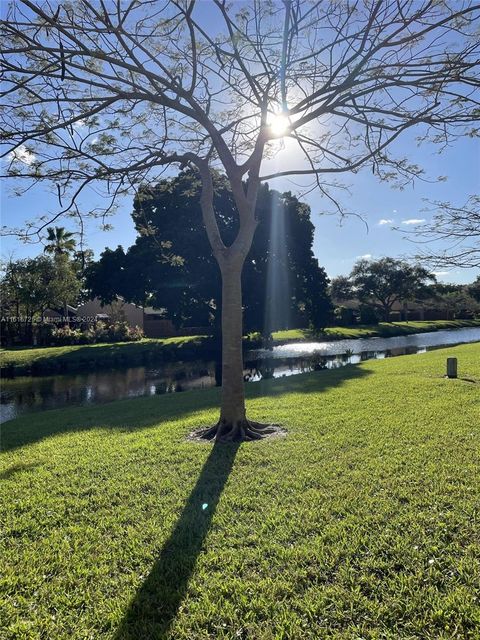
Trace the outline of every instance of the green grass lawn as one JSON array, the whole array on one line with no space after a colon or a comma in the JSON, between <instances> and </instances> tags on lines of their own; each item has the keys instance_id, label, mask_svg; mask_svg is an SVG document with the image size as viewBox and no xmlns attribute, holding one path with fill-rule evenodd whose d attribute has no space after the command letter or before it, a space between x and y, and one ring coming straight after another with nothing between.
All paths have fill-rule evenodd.
<instances>
[{"instance_id":1,"label":"green grass lawn","mask_svg":"<svg viewBox=\"0 0 480 640\"><path fill-rule=\"evenodd\" d=\"M395 322L388 323L382 322L377 325L360 325L353 327L327 327L320 336L311 334L313 333L307 329L295 329L280 331L273 333L273 337L276 342L280 342L298 340L313 340L350 339L376 337L388 337L435 331L445 329L453 329L472 326L480 326L480 319L478 320L451 320Z\"/></svg>"},{"instance_id":2,"label":"green grass lawn","mask_svg":"<svg viewBox=\"0 0 480 640\"><path fill-rule=\"evenodd\" d=\"M122 401L107 405L26 415L3 426L0 474L2 485L0 519L3 529L0 555L2 640L120 640L293 639L398 640L479 639L480 630L480 343L408 356L247 385L249 414L259 421L276 420L288 429L287 437L240 445L216 446L185 441L190 430L213 422L217 417L218 389ZM459 380L443 378L446 356L459 357Z\"/></svg>"}]
</instances>

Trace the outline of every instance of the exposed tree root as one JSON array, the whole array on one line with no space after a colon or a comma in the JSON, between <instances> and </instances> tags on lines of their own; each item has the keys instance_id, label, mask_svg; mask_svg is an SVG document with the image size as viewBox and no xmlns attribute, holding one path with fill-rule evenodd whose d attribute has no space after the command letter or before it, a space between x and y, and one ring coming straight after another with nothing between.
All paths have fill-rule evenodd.
<instances>
[{"instance_id":1,"label":"exposed tree root","mask_svg":"<svg viewBox=\"0 0 480 640\"><path fill-rule=\"evenodd\" d=\"M265 424L245 419L234 422L225 422L221 420L215 425L209 428L199 430L191 434L191 437L198 440L207 440L219 442L236 442L260 440L273 435L283 435L284 431L277 425L271 424Z\"/></svg>"}]
</instances>

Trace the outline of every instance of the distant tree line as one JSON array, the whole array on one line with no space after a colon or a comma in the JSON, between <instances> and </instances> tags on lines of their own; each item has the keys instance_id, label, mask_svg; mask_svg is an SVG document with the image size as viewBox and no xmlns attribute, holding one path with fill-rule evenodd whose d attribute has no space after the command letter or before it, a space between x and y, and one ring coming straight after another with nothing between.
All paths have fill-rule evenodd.
<instances>
[{"instance_id":1,"label":"distant tree line","mask_svg":"<svg viewBox=\"0 0 480 640\"><path fill-rule=\"evenodd\" d=\"M410 264L406 261L385 257L377 260L360 259L356 262L348 276L339 276L332 279L329 290L332 299L336 304L336 319L344 324L351 324L356 310L359 321L364 324L372 324L380 320L388 321L395 307L404 319L408 319L408 304L413 303L425 312L433 312L443 315L445 319L472 318L480 314L480 276L470 285L445 284L437 282L436 275L418 264ZM354 302L354 305L346 306L347 302Z\"/></svg>"}]
</instances>

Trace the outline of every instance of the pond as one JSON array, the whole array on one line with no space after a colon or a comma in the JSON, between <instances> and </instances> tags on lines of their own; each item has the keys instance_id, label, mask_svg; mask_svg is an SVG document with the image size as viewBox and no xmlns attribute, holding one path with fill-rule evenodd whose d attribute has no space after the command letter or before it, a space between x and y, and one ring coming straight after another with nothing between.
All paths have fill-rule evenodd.
<instances>
[{"instance_id":1,"label":"pond","mask_svg":"<svg viewBox=\"0 0 480 640\"><path fill-rule=\"evenodd\" d=\"M382 352L398 348L433 347L445 346L480 341L480 327L467 327L453 330L445 330L385 338L373 338L353 339L324 342L296 342L274 347L272 351L260 350L256 353L260 356L268 355L278 358L292 357L311 354L315 352L327 355L340 355L350 351L357 355L367 351Z\"/></svg>"},{"instance_id":2,"label":"pond","mask_svg":"<svg viewBox=\"0 0 480 640\"><path fill-rule=\"evenodd\" d=\"M23 377L3 381L0 393L0 422L4 422L25 413L68 406L107 402L124 398L157 395L215 386L215 361L190 361L171 364L162 364L161 368L139 366L121 370L116 369L87 373L37 377ZM335 368L358 363L362 361L424 352L433 348L463 343L480 341L480 328L473 327L461 329L387 338L372 338L326 342L292 343L276 347L271 350L252 351L245 356L245 381L255 382L263 378L287 376L314 370Z\"/></svg>"}]
</instances>

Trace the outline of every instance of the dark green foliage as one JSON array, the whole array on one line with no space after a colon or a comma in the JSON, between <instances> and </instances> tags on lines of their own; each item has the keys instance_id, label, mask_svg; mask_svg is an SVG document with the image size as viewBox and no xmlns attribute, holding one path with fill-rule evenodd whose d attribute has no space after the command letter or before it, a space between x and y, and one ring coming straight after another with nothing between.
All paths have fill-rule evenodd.
<instances>
[{"instance_id":1,"label":"dark green foliage","mask_svg":"<svg viewBox=\"0 0 480 640\"><path fill-rule=\"evenodd\" d=\"M339 276L332 279L329 287L329 291L330 295L334 301L340 301L338 302L349 300L355 297L355 295L352 288L352 284L349 278L345 276Z\"/></svg>"},{"instance_id":2,"label":"dark green foliage","mask_svg":"<svg viewBox=\"0 0 480 640\"><path fill-rule=\"evenodd\" d=\"M349 326L354 324L355 320L353 309L341 306L336 307L334 312L335 322L337 324L340 326Z\"/></svg>"},{"instance_id":3,"label":"dark green foliage","mask_svg":"<svg viewBox=\"0 0 480 640\"><path fill-rule=\"evenodd\" d=\"M480 316L480 287L478 283L480 279L477 279L477 283L471 285L453 284L437 283L428 287L428 292L425 298L425 307L436 310L440 309L444 311L446 317L454 319L468 319Z\"/></svg>"},{"instance_id":4,"label":"dark green foliage","mask_svg":"<svg viewBox=\"0 0 480 640\"><path fill-rule=\"evenodd\" d=\"M132 342L141 340L144 336L142 329L138 327L130 327L128 323L124 321L116 321L109 324L99 322L85 330L78 329L74 329L69 326L53 328L51 338L51 344L57 346L116 342Z\"/></svg>"},{"instance_id":5,"label":"dark green foliage","mask_svg":"<svg viewBox=\"0 0 480 640\"><path fill-rule=\"evenodd\" d=\"M32 339L34 331L46 333L46 329L36 323L48 308L55 309L64 309L67 304L75 303L80 291L81 283L67 255L58 252L53 258L45 255L18 260L10 260L4 267L0 283L1 303L2 331L7 340L20 340L28 344Z\"/></svg>"},{"instance_id":6,"label":"dark green foliage","mask_svg":"<svg viewBox=\"0 0 480 640\"><path fill-rule=\"evenodd\" d=\"M120 246L115 250L106 249L98 262L88 268L87 285L91 293L108 303L118 294L130 302L162 308L177 326L206 326L218 324L221 295L220 273L205 232L199 202L201 184L193 172L183 172L176 178L162 181L154 187L142 187L134 202L133 220L139 235L135 243L125 252ZM243 272L243 295L245 331L267 331L311 324L316 329L326 326L331 308L327 290L328 280L324 269L319 266L312 250L314 227L310 220L310 209L290 193L281 194L264 186L260 189L256 213L259 223ZM226 244L233 242L238 226L238 216L229 186L224 176L217 174L215 178L215 204L220 231ZM269 288L268 273L275 273L281 282L274 292ZM281 223L281 243L274 246L272 237Z\"/></svg>"},{"instance_id":7,"label":"dark green foliage","mask_svg":"<svg viewBox=\"0 0 480 640\"><path fill-rule=\"evenodd\" d=\"M360 324L365 325L374 325L378 324L380 319L379 314L377 309L371 305L360 304L359 309L359 315L360 313L359 320Z\"/></svg>"},{"instance_id":8,"label":"dark green foliage","mask_svg":"<svg viewBox=\"0 0 480 640\"><path fill-rule=\"evenodd\" d=\"M473 298L478 302L480 302L480 276L477 276L476 280L468 287L469 295Z\"/></svg>"},{"instance_id":9,"label":"dark green foliage","mask_svg":"<svg viewBox=\"0 0 480 640\"><path fill-rule=\"evenodd\" d=\"M112 302L120 292L124 292L126 281L131 278L125 277L126 261L126 256L123 247L119 246L114 250L106 247L101 256L101 260L97 262L92 262L88 265L86 275L86 285L91 294L99 298L103 304L108 304Z\"/></svg>"}]
</instances>

